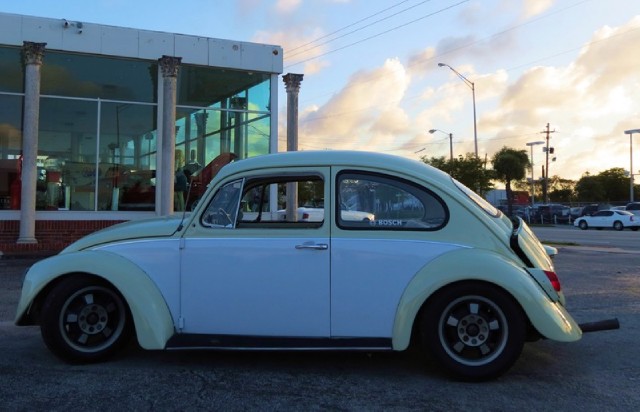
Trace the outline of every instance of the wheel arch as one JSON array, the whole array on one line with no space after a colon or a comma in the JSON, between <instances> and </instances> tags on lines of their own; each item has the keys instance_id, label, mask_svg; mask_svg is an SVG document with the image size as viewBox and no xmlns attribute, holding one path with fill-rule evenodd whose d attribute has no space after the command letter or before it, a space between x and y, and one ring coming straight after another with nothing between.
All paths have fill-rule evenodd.
<instances>
[{"instance_id":1,"label":"wheel arch","mask_svg":"<svg viewBox=\"0 0 640 412\"><path fill-rule=\"evenodd\" d=\"M504 256L484 250L470 249L462 249L442 255L418 272L407 286L401 298L395 315L392 338L393 350L405 350L409 345L414 327L421 311L431 297L440 291L457 283L470 281L488 283L501 289L511 296L522 309L531 324L543 336L549 339L561 341L574 341L580 339L581 333L579 326L561 304L552 301L526 270Z\"/></svg>"},{"instance_id":2,"label":"wheel arch","mask_svg":"<svg viewBox=\"0 0 640 412\"><path fill-rule=\"evenodd\" d=\"M54 256L36 263L28 271L24 282L15 320L16 325L30 325L37 324L36 314L49 291L58 283L69 276L83 275L96 277L109 284L122 295L132 316L135 332L140 346L146 349L164 349L166 343L175 331L172 317L164 298L155 284L143 270L132 262L121 256L108 251L83 251Z\"/></svg>"}]
</instances>

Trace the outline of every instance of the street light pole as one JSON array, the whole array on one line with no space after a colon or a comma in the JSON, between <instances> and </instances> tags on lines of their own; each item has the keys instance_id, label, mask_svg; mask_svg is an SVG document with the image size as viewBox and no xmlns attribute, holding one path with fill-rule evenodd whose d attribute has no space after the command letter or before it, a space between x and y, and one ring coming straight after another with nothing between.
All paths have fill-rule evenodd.
<instances>
[{"instance_id":1,"label":"street light pole","mask_svg":"<svg viewBox=\"0 0 640 412\"><path fill-rule=\"evenodd\" d=\"M530 147L531 155L531 203L532 207L533 207L535 203L534 196L535 191L534 180L534 163L533 150L533 146L540 145L544 144L546 142L542 141L536 141L532 142L529 142L525 144Z\"/></svg>"},{"instance_id":2,"label":"street light pole","mask_svg":"<svg viewBox=\"0 0 640 412\"><path fill-rule=\"evenodd\" d=\"M630 143L630 167L629 171L630 183L630 202L634 202L634 183L633 162L632 139L634 133L640 133L640 129L632 129L624 131L624 133L629 135Z\"/></svg>"},{"instance_id":3,"label":"street light pole","mask_svg":"<svg viewBox=\"0 0 640 412\"><path fill-rule=\"evenodd\" d=\"M437 131L448 135L449 136L450 150L450 160L452 163L453 159L453 154L452 137L452 133L447 133L439 129L430 129L429 132L431 134L435 133Z\"/></svg>"},{"instance_id":4,"label":"street light pole","mask_svg":"<svg viewBox=\"0 0 640 412\"><path fill-rule=\"evenodd\" d=\"M444 63L438 63L438 67L447 67L452 71L466 84L470 87L472 92L473 106L473 111L474 133L474 152L477 159L478 157L478 149L477 130L476 109L475 88L475 84L469 80L464 76L448 64Z\"/></svg>"}]
</instances>

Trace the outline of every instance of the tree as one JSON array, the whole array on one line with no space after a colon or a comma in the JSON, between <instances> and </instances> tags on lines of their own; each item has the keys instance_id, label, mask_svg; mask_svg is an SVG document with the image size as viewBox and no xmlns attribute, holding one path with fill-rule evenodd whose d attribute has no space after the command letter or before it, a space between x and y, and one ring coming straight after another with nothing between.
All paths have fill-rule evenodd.
<instances>
[{"instance_id":1,"label":"tree","mask_svg":"<svg viewBox=\"0 0 640 412\"><path fill-rule=\"evenodd\" d=\"M625 170L622 168L611 168L593 176L586 173L576 184L576 190L579 201L601 202L622 201L628 199L629 187L629 177L625 175Z\"/></svg>"},{"instance_id":2,"label":"tree","mask_svg":"<svg viewBox=\"0 0 640 412\"><path fill-rule=\"evenodd\" d=\"M485 162L477 158L474 153L467 153L464 158L462 155L455 159L451 160L444 157L433 157L429 158L425 156L421 157L422 161L447 173L460 182L471 189L482 195L494 187L491 183L492 175L492 171L486 169Z\"/></svg>"},{"instance_id":3,"label":"tree","mask_svg":"<svg viewBox=\"0 0 640 412\"><path fill-rule=\"evenodd\" d=\"M576 191L577 199L582 202L593 201L598 201L604 199L604 189L600 180L596 176L592 176L587 172L580 178L576 184L575 191Z\"/></svg>"},{"instance_id":4,"label":"tree","mask_svg":"<svg viewBox=\"0 0 640 412\"><path fill-rule=\"evenodd\" d=\"M622 168L612 168L602 172L597 175L601 182L605 191L605 200L610 201L617 201L627 199L629 192L629 177L625 175L625 170Z\"/></svg>"},{"instance_id":5,"label":"tree","mask_svg":"<svg viewBox=\"0 0 640 412\"><path fill-rule=\"evenodd\" d=\"M506 194L508 205L508 214L512 215L513 196L511 186L511 181L518 181L524 179L526 173L526 169L529 165L529 159L526 150L517 150L509 148L505 146L493 156L492 162L495 175L494 178L505 183Z\"/></svg>"},{"instance_id":6,"label":"tree","mask_svg":"<svg viewBox=\"0 0 640 412\"><path fill-rule=\"evenodd\" d=\"M568 179L564 179L558 176L559 175L555 175L550 178L549 182L550 186L549 187L549 197L552 202L563 203L569 203L573 201L575 197L575 193L574 191L576 182L572 180Z\"/></svg>"}]
</instances>

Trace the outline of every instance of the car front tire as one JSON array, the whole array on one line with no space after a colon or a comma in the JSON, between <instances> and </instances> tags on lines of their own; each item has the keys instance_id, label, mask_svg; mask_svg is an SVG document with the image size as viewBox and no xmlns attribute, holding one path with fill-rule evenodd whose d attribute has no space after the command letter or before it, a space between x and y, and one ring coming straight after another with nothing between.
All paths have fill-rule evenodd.
<instances>
[{"instance_id":1,"label":"car front tire","mask_svg":"<svg viewBox=\"0 0 640 412\"><path fill-rule=\"evenodd\" d=\"M586 221L582 220L579 224L579 228L583 230L587 230L588 229L588 225Z\"/></svg>"},{"instance_id":2,"label":"car front tire","mask_svg":"<svg viewBox=\"0 0 640 412\"><path fill-rule=\"evenodd\" d=\"M496 287L485 283L469 282L451 286L439 292L430 300L422 312L421 333L423 345L435 359L439 363L456 378L468 381L479 381L493 379L505 373L516 361L520 355L526 338L526 319L520 306L507 293Z\"/></svg>"},{"instance_id":3,"label":"car front tire","mask_svg":"<svg viewBox=\"0 0 640 412\"><path fill-rule=\"evenodd\" d=\"M103 361L117 352L129 341L132 330L132 323L128 308L122 296L110 285L100 279L76 275L65 279L55 286L43 304L40 324L42 337L48 348L57 356L70 363L87 363Z\"/></svg>"}]
</instances>

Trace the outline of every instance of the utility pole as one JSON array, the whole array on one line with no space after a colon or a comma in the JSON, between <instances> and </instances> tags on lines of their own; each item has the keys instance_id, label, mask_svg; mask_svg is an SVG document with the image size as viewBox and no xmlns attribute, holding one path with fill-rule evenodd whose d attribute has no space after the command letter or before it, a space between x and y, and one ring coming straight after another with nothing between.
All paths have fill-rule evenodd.
<instances>
[{"instance_id":1,"label":"utility pole","mask_svg":"<svg viewBox=\"0 0 640 412\"><path fill-rule=\"evenodd\" d=\"M549 147L550 134L555 133L555 129L552 131L550 131L550 124L547 122L546 129L539 133L546 134L546 144L545 148L546 156L546 166L543 170L544 183L543 188L543 195L545 203L549 203L549 192L548 188L549 178L549 156L550 150L553 154L553 148Z\"/></svg>"}]
</instances>

